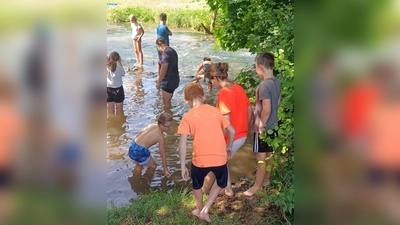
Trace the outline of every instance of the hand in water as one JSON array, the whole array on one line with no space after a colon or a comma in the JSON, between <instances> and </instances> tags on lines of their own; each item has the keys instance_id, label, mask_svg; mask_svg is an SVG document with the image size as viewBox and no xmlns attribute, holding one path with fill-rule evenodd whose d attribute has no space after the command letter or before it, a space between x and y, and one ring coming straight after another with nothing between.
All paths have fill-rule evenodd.
<instances>
[{"instance_id":1,"label":"hand in water","mask_svg":"<svg viewBox=\"0 0 400 225\"><path fill-rule=\"evenodd\" d=\"M171 176L170 172L167 170L164 171L164 176L169 177Z\"/></svg>"}]
</instances>

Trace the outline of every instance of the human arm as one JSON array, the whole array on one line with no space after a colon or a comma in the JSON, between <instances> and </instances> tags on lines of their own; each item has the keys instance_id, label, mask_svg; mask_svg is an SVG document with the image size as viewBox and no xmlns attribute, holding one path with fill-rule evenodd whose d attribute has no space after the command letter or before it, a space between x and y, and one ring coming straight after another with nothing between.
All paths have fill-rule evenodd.
<instances>
[{"instance_id":1,"label":"human arm","mask_svg":"<svg viewBox=\"0 0 400 225\"><path fill-rule=\"evenodd\" d=\"M250 121L252 121L253 113L253 109L251 105L250 104L247 108L248 122L249 125Z\"/></svg>"},{"instance_id":2,"label":"human arm","mask_svg":"<svg viewBox=\"0 0 400 225\"><path fill-rule=\"evenodd\" d=\"M228 114L225 114L222 116L230 122L230 113L226 113ZM226 129L223 129L224 137L226 135L227 131Z\"/></svg>"},{"instance_id":3,"label":"human arm","mask_svg":"<svg viewBox=\"0 0 400 225\"><path fill-rule=\"evenodd\" d=\"M161 135L159 142L159 148L162 161L162 165L164 170L164 174L165 176L169 176L171 175L168 170L167 166L165 150L165 141L164 136Z\"/></svg>"},{"instance_id":4,"label":"human arm","mask_svg":"<svg viewBox=\"0 0 400 225\"><path fill-rule=\"evenodd\" d=\"M278 108L280 106L281 100L281 96L280 94L278 101Z\"/></svg>"},{"instance_id":5,"label":"human arm","mask_svg":"<svg viewBox=\"0 0 400 225\"><path fill-rule=\"evenodd\" d=\"M203 67L203 63L201 63L198 68L197 71L196 76L198 74Z\"/></svg>"},{"instance_id":6,"label":"human arm","mask_svg":"<svg viewBox=\"0 0 400 225\"><path fill-rule=\"evenodd\" d=\"M172 36L172 33L169 29L168 27L168 35L171 36Z\"/></svg>"},{"instance_id":7,"label":"human arm","mask_svg":"<svg viewBox=\"0 0 400 225\"><path fill-rule=\"evenodd\" d=\"M158 89L160 89L161 82L164 78L166 74L168 67L169 63L164 63L162 64L161 65L161 69L160 67L159 73L157 78L157 82L156 87Z\"/></svg>"},{"instance_id":8,"label":"human arm","mask_svg":"<svg viewBox=\"0 0 400 225\"><path fill-rule=\"evenodd\" d=\"M188 135L186 134L181 134L180 140L179 143L179 153L181 169L181 174L183 179L185 180L189 180L190 178L188 168L186 167L186 163L187 139Z\"/></svg>"},{"instance_id":9,"label":"human arm","mask_svg":"<svg viewBox=\"0 0 400 225\"><path fill-rule=\"evenodd\" d=\"M140 34L141 34L138 39L139 41L141 39L145 32L142 26L141 28L140 26L139 30Z\"/></svg>"},{"instance_id":10,"label":"human arm","mask_svg":"<svg viewBox=\"0 0 400 225\"><path fill-rule=\"evenodd\" d=\"M258 123L258 127L259 133L262 133L270 115L271 111L271 99L263 99L262 102L262 108L261 115L260 119Z\"/></svg>"},{"instance_id":11,"label":"human arm","mask_svg":"<svg viewBox=\"0 0 400 225\"><path fill-rule=\"evenodd\" d=\"M236 135L236 132L233 126L231 125L229 125L226 129L227 132L229 133L228 138L228 142L226 146L226 148L228 156L227 160L231 159L232 155L232 147L235 135Z\"/></svg>"}]
</instances>

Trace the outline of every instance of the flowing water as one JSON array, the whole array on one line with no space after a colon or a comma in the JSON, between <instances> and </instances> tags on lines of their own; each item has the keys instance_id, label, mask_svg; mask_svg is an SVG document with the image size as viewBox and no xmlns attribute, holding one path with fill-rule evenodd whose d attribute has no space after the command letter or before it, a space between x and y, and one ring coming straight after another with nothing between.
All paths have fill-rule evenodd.
<instances>
[{"instance_id":1,"label":"flowing water","mask_svg":"<svg viewBox=\"0 0 400 225\"><path fill-rule=\"evenodd\" d=\"M192 81L199 65L202 61L203 57L207 56L211 58L213 62L229 62L229 75L231 79L244 67L254 61L254 56L244 50L233 52L214 50L214 38L208 35L178 30L172 30L173 34L170 38L170 46L177 51L179 59L179 72L181 77L180 86L174 93L171 112L174 118L172 130L166 136L166 152L167 162L171 176L164 178L161 162L161 158L158 151L158 145L154 146L149 149L158 166L155 171L144 166L142 170L135 168L135 164L126 153L130 144L140 130L147 125L155 122L157 116L164 111L160 92L155 88L157 73L157 53L155 45L156 34L155 27L144 27L146 32L142 41L142 46L144 57L144 68L128 72L124 78L125 99L124 104L124 115L112 116L107 117L107 204L124 205L136 198L140 194L145 194L151 190L160 191L168 191L185 187L191 187L190 181L183 181L181 177L179 158L177 149L179 137L176 133L181 118L190 108L183 102L183 89L185 84ZM112 51L116 51L121 54L123 66L132 68L136 60L132 45L130 25L125 26L108 26L107 33L107 55ZM253 171L256 167L255 157L252 151L251 137L249 136L245 144L234 156L230 162L230 169L233 183L242 177L253 177ZM207 91L206 85L201 81L207 95L206 103L215 105L217 90ZM191 146L189 142L187 157L188 168L190 168Z\"/></svg>"}]
</instances>

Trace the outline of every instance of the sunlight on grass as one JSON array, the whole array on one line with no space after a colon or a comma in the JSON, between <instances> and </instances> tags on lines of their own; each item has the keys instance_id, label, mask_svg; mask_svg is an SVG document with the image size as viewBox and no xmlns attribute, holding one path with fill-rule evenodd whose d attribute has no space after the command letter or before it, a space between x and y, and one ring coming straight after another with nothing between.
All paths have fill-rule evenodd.
<instances>
[{"instance_id":1,"label":"sunlight on grass","mask_svg":"<svg viewBox=\"0 0 400 225\"><path fill-rule=\"evenodd\" d=\"M163 216L168 214L171 213L171 209L167 206L162 206L161 208L157 210L157 214Z\"/></svg>"}]
</instances>

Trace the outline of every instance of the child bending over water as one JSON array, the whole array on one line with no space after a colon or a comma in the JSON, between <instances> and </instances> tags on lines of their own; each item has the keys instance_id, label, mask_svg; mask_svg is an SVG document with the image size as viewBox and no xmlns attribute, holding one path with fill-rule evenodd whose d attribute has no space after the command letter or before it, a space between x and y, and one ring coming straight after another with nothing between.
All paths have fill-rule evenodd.
<instances>
[{"instance_id":1,"label":"child bending over water","mask_svg":"<svg viewBox=\"0 0 400 225\"><path fill-rule=\"evenodd\" d=\"M155 162L153 158L150 154L149 148L154 145L158 143L161 157L162 161L162 165L164 169L164 175L169 176L171 175L168 170L166 161L165 148L165 139L163 133L170 131L172 127L172 123L173 119L171 115L167 113L162 113L157 120L157 124L151 124L142 129L131 144L130 148L128 153L130 158L135 161L141 166L145 165L152 168L156 168L157 164Z\"/></svg>"}]
</instances>

